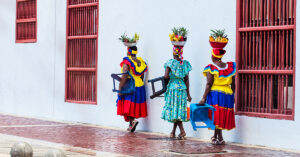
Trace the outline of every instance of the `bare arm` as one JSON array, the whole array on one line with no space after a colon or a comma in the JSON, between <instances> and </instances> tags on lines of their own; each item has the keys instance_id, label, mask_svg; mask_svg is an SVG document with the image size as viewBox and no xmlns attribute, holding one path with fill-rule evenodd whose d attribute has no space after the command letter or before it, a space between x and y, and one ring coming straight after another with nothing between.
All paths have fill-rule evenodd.
<instances>
[{"instance_id":1,"label":"bare arm","mask_svg":"<svg viewBox=\"0 0 300 157\"><path fill-rule=\"evenodd\" d=\"M187 94L188 100L190 103L192 99L190 95L189 82L189 75L187 74L184 79L184 81L186 85L187 89Z\"/></svg>"},{"instance_id":2,"label":"bare arm","mask_svg":"<svg viewBox=\"0 0 300 157\"><path fill-rule=\"evenodd\" d=\"M168 66L165 71L164 78L167 79L170 77L169 74L171 70Z\"/></svg>"},{"instance_id":3,"label":"bare arm","mask_svg":"<svg viewBox=\"0 0 300 157\"><path fill-rule=\"evenodd\" d=\"M204 104L206 101L207 96L211 90L212 84L213 86L213 82L214 80L213 75L208 72L207 73L207 81L205 89L205 91L201 100L199 103L200 104Z\"/></svg>"},{"instance_id":4,"label":"bare arm","mask_svg":"<svg viewBox=\"0 0 300 157\"><path fill-rule=\"evenodd\" d=\"M121 90L124 85L125 84L128 77L128 74L124 74L123 76L122 74L121 80L119 86L119 90ZM121 72L125 73L129 71L129 66L125 64L123 66L123 71Z\"/></svg>"},{"instance_id":5,"label":"bare arm","mask_svg":"<svg viewBox=\"0 0 300 157\"><path fill-rule=\"evenodd\" d=\"M144 81L144 72L141 76L142 81Z\"/></svg>"},{"instance_id":6,"label":"bare arm","mask_svg":"<svg viewBox=\"0 0 300 157\"><path fill-rule=\"evenodd\" d=\"M235 93L235 77L236 76L232 77L231 90L232 88L233 93Z\"/></svg>"}]
</instances>

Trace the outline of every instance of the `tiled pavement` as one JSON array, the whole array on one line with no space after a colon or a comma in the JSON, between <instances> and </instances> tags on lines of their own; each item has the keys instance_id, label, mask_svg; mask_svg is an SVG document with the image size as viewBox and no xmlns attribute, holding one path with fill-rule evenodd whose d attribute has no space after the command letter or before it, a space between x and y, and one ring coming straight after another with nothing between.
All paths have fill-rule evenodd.
<instances>
[{"instance_id":1,"label":"tiled pavement","mask_svg":"<svg viewBox=\"0 0 300 157\"><path fill-rule=\"evenodd\" d=\"M167 157L198 156L216 157L247 156L270 156L274 157L281 156L300 156L297 152L291 152L255 147L248 147L239 145L229 144L222 146L215 146L205 142L194 139L188 138L188 140L171 140L166 136L140 132L131 133L121 130L107 128L98 126L64 123L41 120L4 115L0 115L0 154L9 154L9 147L16 141L25 141L33 145L35 152L35 156L39 156L52 147L64 150L69 157L108 156L115 156L154 157L158 156ZM10 138L14 136L14 140Z\"/></svg>"},{"instance_id":2,"label":"tiled pavement","mask_svg":"<svg viewBox=\"0 0 300 157\"><path fill-rule=\"evenodd\" d=\"M65 147L59 144L55 144L46 142L39 141L23 138L11 136L9 136L1 134L0 137L0 157L10 157L10 150L13 145L17 142L19 141L23 141L29 143L33 149L33 151L34 157L45 157L43 156L47 153L46 152L52 149L60 149L69 157L93 157L93 155L91 152L90 154L84 153L80 153L80 151L72 151L70 147Z\"/></svg>"}]
</instances>

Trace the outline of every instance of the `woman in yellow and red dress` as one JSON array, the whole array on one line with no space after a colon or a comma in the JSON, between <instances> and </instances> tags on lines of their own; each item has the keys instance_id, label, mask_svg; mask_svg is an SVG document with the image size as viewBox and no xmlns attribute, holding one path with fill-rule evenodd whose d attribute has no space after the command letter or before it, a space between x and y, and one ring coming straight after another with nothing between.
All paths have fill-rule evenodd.
<instances>
[{"instance_id":1,"label":"woman in yellow and red dress","mask_svg":"<svg viewBox=\"0 0 300 157\"><path fill-rule=\"evenodd\" d=\"M120 65L123 73L125 73L129 72L133 78L135 82L136 91L132 94L128 94L124 95L120 94L118 95L117 106L117 114L123 116L126 122L129 122L129 126L128 131L134 132L138 123L137 118L146 117L147 115L147 111L146 94L143 80L144 76L144 74L147 70L147 65L144 60L140 57L136 57L137 52L138 53L136 45L131 47L128 47L127 57L124 57L123 60ZM119 86L119 91L123 87L126 81L126 80L129 76L130 75L126 74L122 76Z\"/></svg>"},{"instance_id":2,"label":"woman in yellow and red dress","mask_svg":"<svg viewBox=\"0 0 300 157\"><path fill-rule=\"evenodd\" d=\"M212 53L212 64L207 65L204 69L203 74L207 78L207 82L205 91L203 97L199 103L202 104L206 103L212 106L217 109L214 114L214 123L216 127L214 135L211 139L213 144L225 144L222 134L222 130L230 130L235 128L234 102L235 79L234 78L236 70L236 66L234 62L228 62L226 63L222 62L222 58L226 51L221 48L213 48ZM211 112L209 115L211 116Z\"/></svg>"}]
</instances>

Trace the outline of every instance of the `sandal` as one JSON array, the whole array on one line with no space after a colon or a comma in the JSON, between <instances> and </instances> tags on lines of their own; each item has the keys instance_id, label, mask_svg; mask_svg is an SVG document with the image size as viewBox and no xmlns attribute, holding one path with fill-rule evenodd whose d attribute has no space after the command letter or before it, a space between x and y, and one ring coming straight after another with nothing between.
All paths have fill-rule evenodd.
<instances>
[{"instance_id":1,"label":"sandal","mask_svg":"<svg viewBox=\"0 0 300 157\"><path fill-rule=\"evenodd\" d=\"M178 140L183 140L187 138L185 138L186 134L187 133L182 133L184 134L180 133L178 136Z\"/></svg>"},{"instance_id":2,"label":"sandal","mask_svg":"<svg viewBox=\"0 0 300 157\"><path fill-rule=\"evenodd\" d=\"M132 127L132 125L130 121L128 128L127 127L127 131L131 131Z\"/></svg>"},{"instance_id":3,"label":"sandal","mask_svg":"<svg viewBox=\"0 0 300 157\"><path fill-rule=\"evenodd\" d=\"M225 141L223 139L221 140L217 139L217 145L225 145Z\"/></svg>"},{"instance_id":4,"label":"sandal","mask_svg":"<svg viewBox=\"0 0 300 157\"><path fill-rule=\"evenodd\" d=\"M217 145L218 144L217 139L216 137L215 139L214 135L212 138L211 136L211 142L213 145Z\"/></svg>"},{"instance_id":5,"label":"sandal","mask_svg":"<svg viewBox=\"0 0 300 157\"><path fill-rule=\"evenodd\" d=\"M170 137L169 135L170 138L175 138L176 137L175 133L170 133Z\"/></svg>"},{"instance_id":6,"label":"sandal","mask_svg":"<svg viewBox=\"0 0 300 157\"><path fill-rule=\"evenodd\" d=\"M135 120L135 121L132 122L132 126L130 131L133 132L136 130L136 126L137 126L139 122Z\"/></svg>"}]
</instances>

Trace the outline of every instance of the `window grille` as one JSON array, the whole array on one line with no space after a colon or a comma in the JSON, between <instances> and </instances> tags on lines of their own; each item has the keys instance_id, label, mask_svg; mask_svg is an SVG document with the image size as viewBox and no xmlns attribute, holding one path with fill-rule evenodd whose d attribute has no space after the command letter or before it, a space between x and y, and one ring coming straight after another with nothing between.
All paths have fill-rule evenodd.
<instances>
[{"instance_id":1,"label":"window grille","mask_svg":"<svg viewBox=\"0 0 300 157\"><path fill-rule=\"evenodd\" d=\"M66 65L66 89L65 93L67 102L80 103L93 104L97 104L97 63L98 41L98 12L99 8L98 4L98 0L67 0L67 30Z\"/></svg>"},{"instance_id":2,"label":"window grille","mask_svg":"<svg viewBox=\"0 0 300 157\"><path fill-rule=\"evenodd\" d=\"M17 0L16 3L16 43L32 43L37 41L37 6L36 8L37 3L36 0Z\"/></svg>"},{"instance_id":3,"label":"window grille","mask_svg":"<svg viewBox=\"0 0 300 157\"><path fill-rule=\"evenodd\" d=\"M243 115L276 119L285 119L294 120L295 74L295 42L296 36L295 32L296 0L237 0L237 49L236 53L237 67L237 71L236 114Z\"/></svg>"}]
</instances>

